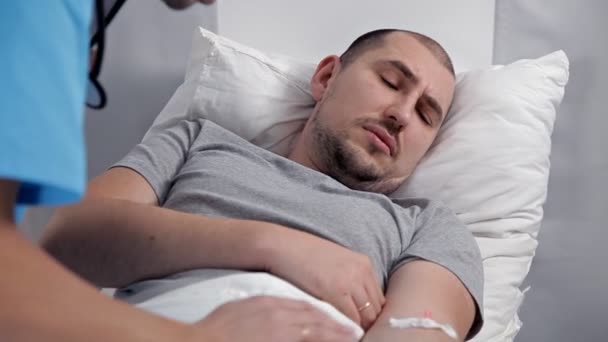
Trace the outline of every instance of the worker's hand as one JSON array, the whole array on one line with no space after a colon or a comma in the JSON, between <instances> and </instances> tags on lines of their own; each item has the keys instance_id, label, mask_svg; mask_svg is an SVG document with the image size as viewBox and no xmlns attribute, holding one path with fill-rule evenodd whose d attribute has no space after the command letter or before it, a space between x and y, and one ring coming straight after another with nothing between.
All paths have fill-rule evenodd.
<instances>
[{"instance_id":1,"label":"worker's hand","mask_svg":"<svg viewBox=\"0 0 608 342\"><path fill-rule=\"evenodd\" d=\"M253 297L247 299L231 302L221 306L210 314L203 320L195 324L195 333L187 341L240 342L354 342L354 333L348 328L344 327L311 305L305 302L275 297Z\"/></svg>"},{"instance_id":2,"label":"worker's hand","mask_svg":"<svg viewBox=\"0 0 608 342\"><path fill-rule=\"evenodd\" d=\"M372 264L368 256L354 252L337 244L310 234L292 229L281 229L269 238L272 242L268 244L270 250L266 264L266 268L272 273L289 281L314 296L331 304L366 330L373 324L381 311L385 301L383 293Z\"/></svg>"}]
</instances>

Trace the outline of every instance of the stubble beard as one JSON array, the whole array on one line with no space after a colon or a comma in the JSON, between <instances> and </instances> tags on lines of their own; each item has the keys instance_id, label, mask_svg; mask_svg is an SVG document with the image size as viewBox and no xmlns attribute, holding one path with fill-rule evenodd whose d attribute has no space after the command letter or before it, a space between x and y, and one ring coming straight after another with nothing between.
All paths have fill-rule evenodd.
<instances>
[{"instance_id":1,"label":"stubble beard","mask_svg":"<svg viewBox=\"0 0 608 342\"><path fill-rule=\"evenodd\" d=\"M398 186L393 179L384 179L385 173L371 162L366 162L363 153L380 153L379 150L368 152L360 150L356 147L348 143L348 133L344 130L334 132L324 126L319 117L318 113L313 119L312 135L313 137L313 151L317 154L317 158L321 171L325 173L351 189L386 194L395 190Z\"/></svg>"}]
</instances>

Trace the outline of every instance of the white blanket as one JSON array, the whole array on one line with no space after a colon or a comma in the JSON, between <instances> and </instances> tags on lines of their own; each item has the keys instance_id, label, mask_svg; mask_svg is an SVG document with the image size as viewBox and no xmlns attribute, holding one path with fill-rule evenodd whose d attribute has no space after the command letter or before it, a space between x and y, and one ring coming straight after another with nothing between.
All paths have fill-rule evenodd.
<instances>
[{"instance_id":1,"label":"white blanket","mask_svg":"<svg viewBox=\"0 0 608 342\"><path fill-rule=\"evenodd\" d=\"M218 269L202 269L183 273L166 279L145 281L117 291L116 296L129 302L144 310L169 318L184 322L192 323L202 319L220 305L231 301L259 295L266 295L289 298L308 302L338 322L353 329L359 340L364 334L362 328L328 303L320 300L303 291L286 281L271 274L260 272L248 272Z\"/></svg>"}]
</instances>

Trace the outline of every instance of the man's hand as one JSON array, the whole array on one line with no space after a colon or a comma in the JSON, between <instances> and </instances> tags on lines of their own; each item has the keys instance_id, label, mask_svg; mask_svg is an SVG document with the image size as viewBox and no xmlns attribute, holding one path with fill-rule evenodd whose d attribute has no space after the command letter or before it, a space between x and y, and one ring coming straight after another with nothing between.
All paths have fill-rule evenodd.
<instances>
[{"instance_id":1,"label":"man's hand","mask_svg":"<svg viewBox=\"0 0 608 342\"><path fill-rule=\"evenodd\" d=\"M221 306L204 319L195 325L196 333L187 340L190 341L238 342L240 341L255 342L354 342L354 333L349 329L342 326L309 304L304 302L274 297L254 297L247 299L228 303Z\"/></svg>"},{"instance_id":2,"label":"man's hand","mask_svg":"<svg viewBox=\"0 0 608 342\"><path fill-rule=\"evenodd\" d=\"M367 330L379 315L385 302L384 296L369 257L352 251L337 244L304 232L285 228L275 232L267 239L268 256L267 267L270 272L291 282L314 296L331 304L347 316Z\"/></svg>"}]
</instances>

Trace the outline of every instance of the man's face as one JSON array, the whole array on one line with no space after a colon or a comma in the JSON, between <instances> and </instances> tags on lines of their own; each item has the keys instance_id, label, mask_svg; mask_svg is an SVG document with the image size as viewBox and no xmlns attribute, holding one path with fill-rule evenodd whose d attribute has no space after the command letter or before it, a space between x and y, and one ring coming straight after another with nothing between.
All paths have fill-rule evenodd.
<instances>
[{"instance_id":1,"label":"man's face","mask_svg":"<svg viewBox=\"0 0 608 342\"><path fill-rule=\"evenodd\" d=\"M358 56L347 66L339 66L339 60L334 59L331 75L326 80L326 86L318 95L314 95L315 79L313 78L313 95L317 97L318 104L309 123L313 158L319 169L354 189L384 193L391 193L407 178L428 149L436 136L453 98L455 81L450 71L437 60L428 49L412 37L400 32L394 32L384 37L384 42L380 47L372 48Z\"/></svg>"}]
</instances>

